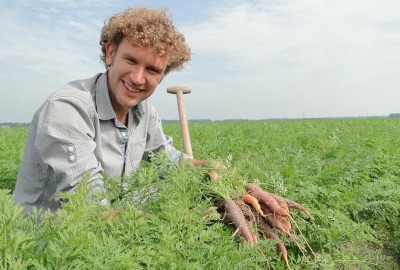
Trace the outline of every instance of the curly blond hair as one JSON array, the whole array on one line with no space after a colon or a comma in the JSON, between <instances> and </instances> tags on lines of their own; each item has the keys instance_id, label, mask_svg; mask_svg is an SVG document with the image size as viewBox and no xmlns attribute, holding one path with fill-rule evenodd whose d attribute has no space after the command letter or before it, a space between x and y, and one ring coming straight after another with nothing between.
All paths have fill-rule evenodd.
<instances>
[{"instance_id":1,"label":"curly blond hair","mask_svg":"<svg viewBox=\"0 0 400 270\"><path fill-rule=\"evenodd\" d=\"M134 8L130 8L121 13L116 14L110 17L105 23L102 29L99 45L101 45L101 59L107 69L108 67L105 60L106 44L110 43L117 48L124 37L134 46L145 48L153 48L156 53L161 57L169 55L170 59L166 69L165 74L171 71L182 69L183 64L191 60L191 49L186 45L184 36L175 28L172 22L170 13L168 9L156 9L152 10L144 7L138 7Z\"/></svg>"}]
</instances>

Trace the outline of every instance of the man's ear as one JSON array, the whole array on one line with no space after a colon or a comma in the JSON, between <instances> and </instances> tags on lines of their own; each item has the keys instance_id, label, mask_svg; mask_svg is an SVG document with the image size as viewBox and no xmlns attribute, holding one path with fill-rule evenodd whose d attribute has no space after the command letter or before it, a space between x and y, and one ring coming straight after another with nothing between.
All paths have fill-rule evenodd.
<instances>
[{"instance_id":1,"label":"man's ear","mask_svg":"<svg viewBox=\"0 0 400 270\"><path fill-rule=\"evenodd\" d=\"M114 55L115 53L115 46L113 45L109 42L105 44L106 52L106 58L105 58L107 66L110 66L112 64Z\"/></svg>"}]
</instances>

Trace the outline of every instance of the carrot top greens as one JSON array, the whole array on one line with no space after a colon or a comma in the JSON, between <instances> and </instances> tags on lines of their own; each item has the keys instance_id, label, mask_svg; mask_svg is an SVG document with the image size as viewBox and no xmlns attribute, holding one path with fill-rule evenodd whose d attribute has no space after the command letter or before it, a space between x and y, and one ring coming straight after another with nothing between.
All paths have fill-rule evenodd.
<instances>
[{"instance_id":1,"label":"carrot top greens","mask_svg":"<svg viewBox=\"0 0 400 270\"><path fill-rule=\"evenodd\" d=\"M13 188L27 133L26 128L0 129L0 211L0 269L253 269L288 269L276 249L277 240L268 239L247 245L223 222L215 204L219 200L234 199L245 192L245 183L256 182L263 189L294 201L306 207L313 216L312 222L303 212L293 211L294 219L311 249L300 250L288 235L278 235L287 250L287 255L291 269L398 269L400 258L400 159L400 119L390 118L370 119L350 119L247 121L189 123L194 156L200 159L216 159L224 163L229 170L220 183L209 184L205 171L192 167L170 169L163 156L157 156L155 163L143 165L134 175L125 178L125 191L117 181L107 181L110 199L120 197L113 205L104 207L94 203L84 203L88 191L83 183L56 217L46 214L39 218L35 214L24 219L21 207L15 206L10 192ZM164 124L165 133L174 137L177 148L181 145L179 124ZM140 189L147 204L141 204L136 195ZM160 171L164 177L160 181Z\"/></svg>"}]
</instances>

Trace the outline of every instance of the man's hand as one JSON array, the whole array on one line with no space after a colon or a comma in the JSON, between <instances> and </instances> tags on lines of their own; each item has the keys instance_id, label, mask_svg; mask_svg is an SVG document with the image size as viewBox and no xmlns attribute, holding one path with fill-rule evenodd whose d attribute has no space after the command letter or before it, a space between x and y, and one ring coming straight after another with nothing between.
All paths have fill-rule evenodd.
<instances>
[{"instance_id":1,"label":"man's hand","mask_svg":"<svg viewBox=\"0 0 400 270\"><path fill-rule=\"evenodd\" d=\"M187 159L186 161L190 162L192 164L197 167L209 168L208 173L210 180L213 182L217 181L219 179L219 175L218 172L221 172L226 170L226 168L221 162L217 161L200 160L192 159Z\"/></svg>"}]
</instances>

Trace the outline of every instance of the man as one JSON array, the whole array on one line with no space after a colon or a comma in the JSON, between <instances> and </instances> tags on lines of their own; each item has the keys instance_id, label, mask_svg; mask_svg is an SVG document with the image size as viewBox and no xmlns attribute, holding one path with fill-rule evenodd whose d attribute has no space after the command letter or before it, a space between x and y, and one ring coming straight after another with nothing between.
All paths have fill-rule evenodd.
<instances>
[{"instance_id":1,"label":"man","mask_svg":"<svg viewBox=\"0 0 400 270\"><path fill-rule=\"evenodd\" d=\"M183 154L172 146L172 139L164 134L160 119L148 99L154 92L158 84L169 72L181 69L184 63L191 59L191 53L182 34L176 30L166 10L152 10L145 8L133 8L111 17L103 27L100 40L102 54L101 58L106 67L106 72L87 79L74 81L52 94L38 110L33 117L23 159L20 167L14 192L15 199L28 211L35 207L57 211L61 206L61 200L51 197L58 192L72 192L84 175L88 174L88 183L93 193L104 192L103 181L103 174L113 178L136 171L142 159L147 160L150 152L165 151L172 162L176 162L182 157L196 166L206 166L207 162L203 160L195 160Z\"/></svg>"}]
</instances>

